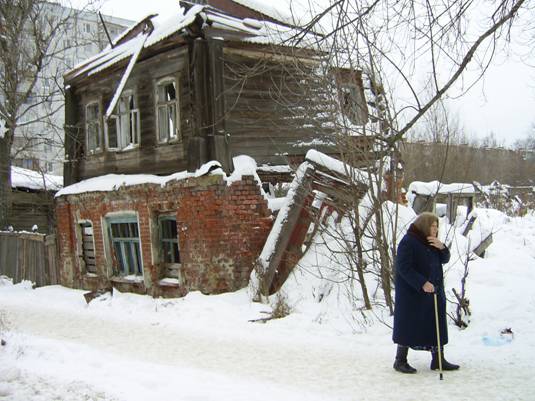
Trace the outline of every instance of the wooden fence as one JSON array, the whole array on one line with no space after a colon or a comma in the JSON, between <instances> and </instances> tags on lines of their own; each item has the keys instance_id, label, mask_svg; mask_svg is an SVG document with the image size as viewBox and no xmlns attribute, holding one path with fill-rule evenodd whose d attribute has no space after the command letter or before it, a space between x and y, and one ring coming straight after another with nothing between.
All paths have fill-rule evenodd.
<instances>
[{"instance_id":1,"label":"wooden fence","mask_svg":"<svg viewBox=\"0 0 535 401\"><path fill-rule=\"evenodd\" d=\"M0 232L0 275L4 275L12 278L14 283L18 283L24 280L30 280L38 286L59 284L59 273L58 268L55 235L49 235L15 232Z\"/></svg>"}]
</instances>

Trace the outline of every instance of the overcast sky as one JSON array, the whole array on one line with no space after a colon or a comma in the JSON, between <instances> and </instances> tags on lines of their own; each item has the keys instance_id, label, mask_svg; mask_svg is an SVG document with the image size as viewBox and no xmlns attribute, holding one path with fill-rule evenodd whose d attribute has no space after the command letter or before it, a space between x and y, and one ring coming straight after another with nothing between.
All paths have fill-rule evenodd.
<instances>
[{"instance_id":1,"label":"overcast sky","mask_svg":"<svg viewBox=\"0 0 535 401\"><path fill-rule=\"evenodd\" d=\"M458 113L461 125L465 127L468 133L481 137L493 131L499 139L504 141L506 145L511 144L517 139L525 137L527 133L535 122L535 67L529 67L514 56L501 56L493 66L487 71L485 79L475 86L465 95L460 99L449 102L452 111ZM133 20L138 20L151 13L168 13L177 8L178 0L103 0L102 13ZM535 65L535 60L530 64Z\"/></svg>"}]
</instances>

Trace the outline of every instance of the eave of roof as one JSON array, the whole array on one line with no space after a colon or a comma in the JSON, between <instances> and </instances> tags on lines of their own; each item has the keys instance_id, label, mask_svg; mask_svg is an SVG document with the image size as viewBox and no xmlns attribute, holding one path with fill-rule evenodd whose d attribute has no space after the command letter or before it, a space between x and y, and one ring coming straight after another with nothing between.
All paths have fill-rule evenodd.
<instances>
[{"instance_id":1,"label":"eave of roof","mask_svg":"<svg viewBox=\"0 0 535 401\"><path fill-rule=\"evenodd\" d=\"M245 42L268 44L283 43L299 33L296 29L280 24L264 21L258 21L247 18L243 19L229 15L211 6L193 5L187 9L179 8L177 14L166 18L155 15L150 15L133 26L115 41L115 47L109 46L97 55L81 63L65 73L64 78L66 85L77 78L90 76L113 67L131 57L138 50L141 33L127 40L123 40L142 23L153 25L153 29L146 39L143 50L150 48L175 34L193 35L193 27L197 26L200 31L209 27L237 34ZM307 48L312 42L301 41L299 47ZM314 39L315 35L309 33L309 39ZM145 34L147 29L139 30Z\"/></svg>"}]
</instances>

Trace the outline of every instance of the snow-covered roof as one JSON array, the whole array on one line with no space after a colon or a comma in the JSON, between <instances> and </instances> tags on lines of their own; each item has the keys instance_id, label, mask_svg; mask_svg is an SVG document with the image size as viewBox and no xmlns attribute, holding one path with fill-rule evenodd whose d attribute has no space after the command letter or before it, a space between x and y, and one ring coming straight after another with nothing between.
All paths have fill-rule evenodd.
<instances>
[{"instance_id":1,"label":"snow-covered roof","mask_svg":"<svg viewBox=\"0 0 535 401\"><path fill-rule=\"evenodd\" d=\"M179 172L166 176L160 176L148 174L133 174L129 175L123 174L109 174L84 180L66 187L57 193L55 197L92 192L105 192L118 190L123 187L144 184L160 184L163 188L169 181L183 180L189 178L199 177L210 174L214 174L225 175L219 162L215 161L211 161L203 165L193 173L185 171Z\"/></svg>"},{"instance_id":2,"label":"snow-covered roof","mask_svg":"<svg viewBox=\"0 0 535 401\"><path fill-rule=\"evenodd\" d=\"M136 52L150 47L177 33L186 33L186 28L194 24L196 20L201 19L203 29L209 27L237 33L243 37L243 41L261 44L283 44L298 33L297 29L280 24L264 21L260 21L249 18L242 18L231 16L213 7L205 5L194 5L186 10L177 4L176 11L165 15L150 15L142 21L150 21L154 29L148 32L144 30L136 36L113 47L109 46L93 57L79 64L65 74L65 79L68 80L85 74L89 76L104 70L125 59L132 57ZM304 47L311 44L315 35L309 34L299 45ZM140 50L140 44L143 40L144 42Z\"/></svg>"},{"instance_id":3,"label":"snow-covered roof","mask_svg":"<svg viewBox=\"0 0 535 401\"><path fill-rule=\"evenodd\" d=\"M39 172L18 167L12 165L11 170L11 184L13 188L25 188L35 190L48 190L57 191L63 187L63 177L49 174L43 174Z\"/></svg>"},{"instance_id":4,"label":"snow-covered roof","mask_svg":"<svg viewBox=\"0 0 535 401\"><path fill-rule=\"evenodd\" d=\"M473 184L463 183L459 183L445 184L438 181L425 182L415 181L409 185L408 192L428 196L433 196L437 194L475 194L475 189Z\"/></svg>"},{"instance_id":5,"label":"snow-covered roof","mask_svg":"<svg viewBox=\"0 0 535 401\"><path fill-rule=\"evenodd\" d=\"M90 178L68 186L57 192L56 197L93 192L104 192L115 191L124 187L145 184L156 184L164 187L168 182L183 180L190 178L195 178L207 175L221 175L228 185L240 180L244 175L251 176L260 184L261 182L256 172L257 168L256 162L249 156L241 155L233 158L234 170L232 174L227 177L219 162L215 161L211 161L204 164L194 172L182 171L166 176L160 176L148 174L111 174ZM261 193L267 198L263 190L260 188Z\"/></svg>"},{"instance_id":6,"label":"snow-covered roof","mask_svg":"<svg viewBox=\"0 0 535 401\"><path fill-rule=\"evenodd\" d=\"M241 5L258 12L273 19L290 25L299 26L306 24L316 15L318 10L315 10L321 5L317 5L307 0L272 0L268 1L262 0L232 0L233 2Z\"/></svg>"},{"instance_id":7,"label":"snow-covered roof","mask_svg":"<svg viewBox=\"0 0 535 401\"><path fill-rule=\"evenodd\" d=\"M291 173L293 172L292 168L288 165L270 165L264 164L257 167L257 171L259 171L265 173Z\"/></svg>"},{"instance_id":8,"label":"snow-covered roof","mask_svg":"<svg viewBox=\"0 0 535 401\"><path fill-rule=\"evenodd\" d=\"M346 163L322 153L312 149L307 152L306 156L306 160L310 161L318 165L323 166L329 170L333 171L342 176L347 176L356 182L359 182L368 185L370 180L369 179L369 173L364 171L357 168L352 167Z\"/></svg>"}]
</instances>

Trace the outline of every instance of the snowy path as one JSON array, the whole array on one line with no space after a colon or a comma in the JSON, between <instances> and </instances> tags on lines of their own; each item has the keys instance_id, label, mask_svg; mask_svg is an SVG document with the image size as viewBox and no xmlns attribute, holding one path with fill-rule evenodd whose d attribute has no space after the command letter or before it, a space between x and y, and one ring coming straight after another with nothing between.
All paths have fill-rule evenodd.
<instances>
[{"instance_id":1,"label":"snowy path","mask_svg":"<svg viewBox=\"0 0 535 401\"><path fill-rule=\"evenodd\" d=\"M101 297L86 305L81 291L54 286L32 290L28 283L13 285L0 281L0 334L9 343L0 349L0 401L147 401L416 401L534 401L535 395L535 216L512 220L498 216L494 244L489 248L487 258L472 261L468 287L473 317L468 329L461 331L450 325L450 343L446 348L447 358L462 365L461 371L445 373L444 381L438 380L438 373L429 371L429 354L413 352L408 356L418 375L401 375L391 369L394 350L390 329L376 321L365 329L346 317L333 292L326 301L318 304L310 294L311 287L293 288L291 293L303 301L289 317L262 324L247 321L263 316L266 306L250 302L246 291L210 296L192 292L182 299L166 300L121 293ZM495 339L504 327L511 327L515 334L514 341L500 346L487 346L482 340L485 335ZM7 315L9 331L2 333L2 314ZM451 286L455 285L456 269L452 268L448 278Z\"/></svg>"},{"instance_id":2,"label":"snowy path","mask_svg":"<svg viewBox=\"0 0 535 401\"><path fill-rule=\"evenodd\" d=\"M24 354L16 359L23 376L39 376L38 388L47 389L47 376L52 382L59 379L64 388L94 400L299 400L413 400L428 392L433 400L529 400L535 388L530 384L534 367L529 358L518 361L504 375L504 366L491 356L489 361L473 360L468 355L463 357L464 366L462 372L448 373L441 383L436 374L427 370L428 356L423 353L415 353L411 358L420 372L414 376L397 375L390 367L393 349L388 337L359 336L334 338L321 342L315 335L308 342L301 336L296 341L281 341L280 333L270 338L268 325L254 325L252 332L219 335L216 324L211 331L188 330L163 323L120 319L115 320L93 313L78 313L36 304L17 304L0 297L11 324L20 334L9 340ZM42 401L62 398L46 398L46 391L43 398L30 398ZM19 401L28 398L10 398Z\"/></svg>"}]
</instances>

